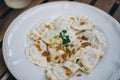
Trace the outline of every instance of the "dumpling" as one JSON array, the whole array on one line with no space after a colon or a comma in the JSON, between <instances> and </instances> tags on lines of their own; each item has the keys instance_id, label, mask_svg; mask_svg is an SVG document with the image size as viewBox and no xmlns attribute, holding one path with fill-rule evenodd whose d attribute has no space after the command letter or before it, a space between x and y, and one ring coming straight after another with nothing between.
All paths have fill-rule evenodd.
<instances>
[{"instance_id":1,"label":"dumpling","mask_svg":"<svg viewBox=\"0 0 120 80\"><path fill-rule=\"evenodd\" d=\"M79 69L80 69L79 65L71 62L65 62L67 63L62 64L64 65L56 64L51 67L52 68L48 70L47 68L47 73L50 72L52 73L50 73L52 78L53 75L54 76L58 79L54 79L57 80L66 80L72 76L74 73L75 75L75 72ZM49 76L50 75L46 76L49 77ZM52 80L52 79L51 78L51 80Z\"/></svg>"},{"instance_id":2,"label":"dumpling","mask_svg":"<svg viewBox=\"0 0 120 80\"><path fill-rule=\"evenodd\" d=\"M70 17L58 17L54 19L52 23L56 30L68 30L70 28L70 24L71 25L73 20L70 19Z\"/></svg>"},{"instance_id":3,"label":"dumpling","mask_svg":"<svg viewBox=\"0 0 120 80\"><path fill-rule=\"evenodd\" d=\"M82 65L81 70L87 73L90 73L94 67L95 67L98 62L100 58L101 54L102 54L104 53L100 50L90 47L86 47L85 49L84 47L84 54L82 54L82 57L80 59L80 64Z\"/></svg>"},{"instance_id":4,"label":"dumpling","mask_svg":"<svg viewBox=\"0 0 120 80\"><path fill-rule=\"evenodd\" d=\"M76 17L71 25L71 28L78 31L91 30L93 30L95 26L94 22L92 22L94 21L89 18L85 17Z\"/></svg>"},{"instance_id":5,"label":"dumpling","mask_svg":"<svg viewBox=\"0 0 120 80\"><path fill-rule=\"evenodd\" d=\"M74 63L79 64L79 66L80 66L82 71L88 73L90 73L94 67L95 67L98 62L101 56L102 57L104 54L102 51L88 46L89 47L83 48L82 48L76 52L76 54L70 57L68 61L70 61Z\"/></svg>"},{"instance_id":6,"label":"dumpling","mask_svg":"<svg viewBox=\"0 0 120 80\"><path fill-rule=\"evenodd\" d=\"M105 37L102 32L100 32L96 30L94 30L92 34L94 36L89 39L89 40L94 48L96 48L101 49L106 48L107 45Z\"/></svg>"},{"instance_id":7,"label":"dumpling","mask_svg":"<svg viewBox=\"0 0 120 80\"><path fill-rule=\"evenodd\" d=\"M77 64L70 61L66 61L64 64L65 67L69 68L72 72L73 74L71 75L75 74L75 73L79 68L80 70L80 66Z\"/></svg>"},{"instance_id":8,"label":"dumpling","mask_svg":"<svg viewBox=\"0 0 120 80\"><path fill-rule=\"evenodd\" d=\"M104 54L102 51L106 46L106 43L105 36L100 32L95 29L95 24L93 20L87 17L74 17L66 16L60 17L53 18L49 20L45 20L43 21L30 31L29 35L31 42L30 46L26 48L26 55L30 61L34 64L38 65L38 66L46 68L46 75L49 80L67 80L69 79L76 74L77 71L81 71L86 73L90 73L94 68L100 59Z\"/></svg>"},{"instance_id":9,"label":"dumpling","mask_svg":"<svg viewBox=\"0 0 120 80\"><path fill-rule=\"evenodd\" d=\"M37 30L33 29L32 29L29 34L29 37L34 40L39 40L37 39L41 38L41 36Z\"/></svg>"},{"instance_id":10,"label":"dumpling","mask_svg":"<svg viewBox=\"0 0 120 80\"><path fill-rule=\"evenodd\" d=\"M54 75L52 70L53 70L51 65L50 64L47 68L46 73L46 77L47 75L48 80L58 80L58 78Z\"/></svg>"},{"instance_id":11,"label":"dumpling","mask_svg":"<svg viewBox=\"0 0 120 80\"><path fill-rule=\"evenodd\" d=\"M26 55L31 62L36 65L44 67L47 67L47 63L48 64L46 59L47 58L42 55L42 54L45 50L46 52L47 47L45 43L44 43L40 40L35 42L34 41L33 45L29 46L31 47L26 48Z\"/></svg>"},{"instance_id":12,"label":"dumpling","mask_svg":"<svg viewBox=\"0 0 120 80\"><path fill-rule=\"evenodd\" d=\"M34 26L37 26L31 30L29 34L28 34L31 39L36 40L40 39L42 36L42 34L50 30L53 30L54 28L51 24L50 22L46 22L44 21L39 24Z\"/></svg>"},{"instance_id":13,"label":"dumpling","mask_svg":"<svg viewBox=\"0 0 120 80\"><path fill-rule=\"evenodd\" d=\"M59 80L67 80L69 78L66 74L66 70L60 65L54 65L53 68L53 73L57 78ZM70 70L69 71L72 73Z\"/></svg>"},{"instance_id":14,"label":"dumpling","mask_svg":"<svg viewBox=\"0 0 120 80\"><path fill-rule=\"evenodd\" d=\"M57 65L53 66L53 73L58 79L59 80L66 80L75 74L75 72L79 69L80 69L79 65L68 61L67 62L60 66L61 65ZM61 75L61 73L62 73L62 74Z\"/></svg>"},{"instance_id":15,"label":"dumpling","mask_svg":"<svg viewBox=\"0 0 120 80\"><path fill-rule=\"evenodd\" d=\"M78 34L77 33L77 37L84 37L84 40L86 38L88 42L90 42L92 47L99 49L102 49L106 47L107 46L106 42L105 37L102 33L96 30L92 30L94 31L86 31L82 33Z\"/></svg>"}]
</instances>

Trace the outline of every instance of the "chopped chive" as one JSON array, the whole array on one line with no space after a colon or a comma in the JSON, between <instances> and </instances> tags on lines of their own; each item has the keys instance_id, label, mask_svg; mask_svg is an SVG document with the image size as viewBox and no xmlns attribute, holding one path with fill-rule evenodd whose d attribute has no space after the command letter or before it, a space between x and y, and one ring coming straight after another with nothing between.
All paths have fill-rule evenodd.
<instances>
[{"instance_id":1,"label":"chopped chive","mask_svg":"<svg viewBox=\"0 0 120 80\"><path fill-rule=\"evenodd\" d=\"M66 45L71 42L69 38L69 35L64 35L68 32L66 30L62 30L62 32L60 32L59 36L62 40L63 45Z\"/></svg>"},{"instance_id":2,"label":"chopped chive","mask_svg":"<svg viewBox=\"0 0 120 80\"><path fill-rule=\"evenodd\" d=\"M67 33L67 31L66 30L62 30L63 33Z\"/></svg>"}]
</instances>

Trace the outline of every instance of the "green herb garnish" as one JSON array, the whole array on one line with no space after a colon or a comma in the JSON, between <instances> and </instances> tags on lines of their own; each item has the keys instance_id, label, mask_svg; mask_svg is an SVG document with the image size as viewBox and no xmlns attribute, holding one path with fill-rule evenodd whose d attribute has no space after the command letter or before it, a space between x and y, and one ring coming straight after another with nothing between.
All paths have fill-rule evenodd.
<instances>
[{"instance_id":1,"label":"green herb garnish","mask_svg":"<svg viewBox=\"0 0 120 80\"><path fill-rule=\"evenodd\" d=\"M68 32L66 30L62 30L62 33L66 34Z\"/></svg>"},{"instance_id":2,"label":"green herb garnish","mask_svg":"<svg viewBox=\"0 0 120 80\"><path fill-rule=\"evenodd\" d=\"M71 42L69 36L70 35L66 35L67 31L66 30L62 30L62 32L60 32L59 36L62 40L63 45L66 45Z\"/></svg>"}]
</instances>

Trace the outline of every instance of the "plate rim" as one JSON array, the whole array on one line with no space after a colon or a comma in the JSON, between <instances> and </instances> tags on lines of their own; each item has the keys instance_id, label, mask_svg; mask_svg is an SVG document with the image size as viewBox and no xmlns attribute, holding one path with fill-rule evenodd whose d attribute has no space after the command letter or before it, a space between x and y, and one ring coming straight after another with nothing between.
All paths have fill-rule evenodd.
<instances>
[{"instance_id":1,"label":"plate rim","mask_svg":"<svg viewBox=\"0 0 120 80\"><path fill-rule=\"evenodd\" d=\"M15 21L21 17L22 16L24 16L24 14L28 13L28 12L33 10L37 8L37 7L41 7L41 8L45 6L49 6L55 4L65 4L63 5L70 4L77 4L81 5L81 4L90 8L94 10L96 10L101 14L105 16L110 18L112 22L116 24L117 25L119 25L115 27L118 27L120 33L120 23L114 18L110 15L104 11L94 6L92 6L88 4L83 3L74 1L55 1L53 2L44 3L39 5L38 5L26 10L20 14L11 22L6 31L4 35L3 41L2 46L3 44L2 49L3 57L6 65L8 69L16 79L21 80L25 80L20 76L19 71L18 73L17 71L18 74L15 74L17 72L15 70L14 72L14 67L13 69L10 63L9 63L7 59L7 55L5 55L9 53L7 49L9 49L6 47L8 47L6 43L7 41L7 37L10 35L8 33L12 32L10 31L13 30L12 24L16 22ZM118 72L120 73L120 69ZM18 75L19 74L19 77Z\"/></svg>"}]
</instances>

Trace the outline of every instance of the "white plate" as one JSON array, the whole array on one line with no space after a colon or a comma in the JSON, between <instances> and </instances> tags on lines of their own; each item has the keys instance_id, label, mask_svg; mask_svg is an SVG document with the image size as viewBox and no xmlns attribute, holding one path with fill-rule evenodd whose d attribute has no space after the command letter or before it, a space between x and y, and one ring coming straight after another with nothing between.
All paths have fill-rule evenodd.
<instances>
[{"instance_id":1,"label":"white plate","mask_svg":"<svg viewBox=\"0 0 120 80\"><path fill-rule=\"evenodd\" d=\"M44 18L53 18L56 16L87 16L93 19L98 27L105 35L107 40L108 46L106 50L105 51L105 56L101 59L99 63L95 68L90 74L84 74L80 77L77 77L75 76L69 80L117 80L118 77L120 77L119 75L120 65L120 24L114 19L110 16L104 12L96 8L82 3L72 2L51 2L53 3L48 3L36 6L26 11L20 15L12 22L7 31L4 38L3 43L3 53L6 64L12 74L19 80L46 80L45 74L43 69L34 65L26 58L25 53L25 48L27 44L27 34L30 30L33 27L37 24Z\"/></svg>"}]
</instances>

